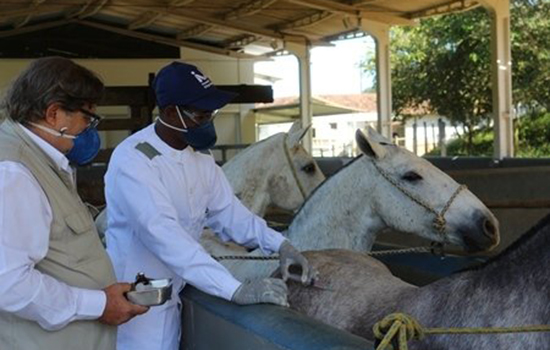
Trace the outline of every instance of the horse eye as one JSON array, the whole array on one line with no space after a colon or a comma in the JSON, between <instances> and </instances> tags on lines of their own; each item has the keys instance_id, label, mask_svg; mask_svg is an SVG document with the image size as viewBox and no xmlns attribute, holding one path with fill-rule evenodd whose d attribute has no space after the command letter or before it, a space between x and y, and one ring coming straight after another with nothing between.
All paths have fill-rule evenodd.
<instances>
[{"instance_id":1,"label":"horse eye","mask_svg":"<svg viewBox=\"0 0 550 350\"><path fill-rule=\"evenodd\" d=\"M313 163L309 163L302 167L302 171L303 171L308 174L315 172L315 165Z\"/></svg>"},{"instance_id":2,"label":"horse eye","mask_svg":"<svg viewBox=\"0 0 550 350\"><path fill-rule=\"evenodd\" d=\"M417 173L413 171L409 171L403 175L402 178L404 180L410 182L415 182L419 181L423 179L422 176Z\"/></svg>"}]
</instances>

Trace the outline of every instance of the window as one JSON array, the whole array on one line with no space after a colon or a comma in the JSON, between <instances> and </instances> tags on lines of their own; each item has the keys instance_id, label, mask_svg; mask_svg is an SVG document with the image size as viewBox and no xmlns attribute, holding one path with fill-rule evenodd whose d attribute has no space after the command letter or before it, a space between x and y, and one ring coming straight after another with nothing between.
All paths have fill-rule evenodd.
<instances>
[{"instance_id":1,"label":"window","mask_svg":"<svg viewBox=\"0 0 550 350\"><path fill-rule=\"evenodd\" d=\"M329 123L331 129L337 129L337 123Z\"/></svg>"}]
</instances>

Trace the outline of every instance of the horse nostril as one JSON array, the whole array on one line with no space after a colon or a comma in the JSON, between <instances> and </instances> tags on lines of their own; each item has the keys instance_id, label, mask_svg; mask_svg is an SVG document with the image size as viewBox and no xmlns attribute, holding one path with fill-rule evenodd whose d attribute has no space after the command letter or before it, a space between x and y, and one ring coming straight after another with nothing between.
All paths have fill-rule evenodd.
<instances>
[{"instance_id":1,"label":"horse nostril","mask_svg":"<svg viewBox=\"0 0 550 350\"><path fill-rule=\"evenodd\" d=\"M497 229L493 222L492 221L488 219L484 219L483 224L483 228L484 234L491 238L493 238L497 233Z\"/></svg>"}]
</instances>

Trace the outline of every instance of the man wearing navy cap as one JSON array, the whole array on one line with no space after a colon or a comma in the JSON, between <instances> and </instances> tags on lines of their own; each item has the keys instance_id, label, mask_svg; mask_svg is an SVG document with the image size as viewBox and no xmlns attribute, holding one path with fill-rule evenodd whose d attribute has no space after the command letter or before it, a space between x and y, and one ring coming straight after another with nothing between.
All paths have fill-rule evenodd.
<instances>
[{"instance_id":1,"label":"man wearing navy cap","mask_svg":"<svg viewBox=\"0 0 550 350\"><path fill-rule=\"evenodd\" d=\"M240 282L206 252L198 242L205 226L211 227L223 240L231 240L250 248L260 247L265 254L279 252L284 277L288 275L288 263L296 263L302 266L302 281L307 284L314 278L315 273L306 260L281 234L268 228L264 220L256 216L243 206L235 196L225 176L212 157L196 151L210 148L216 143L216 136L213 120L216 112L234 98L234 94L217 89L208 78L196 66L174 61L159 71L153 83L160 112L156 122L123 141L114 151L105 179L108 214L107 247L118 280L132 279L139 271L156 278L172 278L174 285L172 299L162 306L152 307L147 314L119 327L117 349L179 350L181 306L178 294L185 285L189 283L207 293L241 304L268 303L287 305L287 290L283 280L270 278Z\"/></svg>"}]
</instances>

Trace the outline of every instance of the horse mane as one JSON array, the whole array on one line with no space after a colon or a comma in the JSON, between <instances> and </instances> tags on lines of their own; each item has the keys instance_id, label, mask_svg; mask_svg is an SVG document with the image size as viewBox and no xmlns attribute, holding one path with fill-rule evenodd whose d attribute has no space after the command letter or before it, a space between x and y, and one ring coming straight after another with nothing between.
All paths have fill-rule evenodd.
<instances>
[{"instance_id":1,"label":"horse mane","mask_svg":"<svg viewBox=\"0 0 550 350\"><path fill-rule=\"evenodd\" d=\"M299 216L298 215L318 190L324 186L330 181L339 173L348 167L353 163L354 163L360 158L364 155L361 153L356 157L346 164L339 169L337 171L315 188L302 204L296 212L297 213L293 216L295 217Z\"/></svg>"},{"instance_id":2,"label":"horse mane","mask_svg":"<svg viewBox=\"0 0 550 350\"><path fill-rule=\"evenodd\" d=\"M548 214L515 241L499 254L478 265L455 272L460 273L470 271L475 271L480 270L484 268L489 265L496 263L504 259L518 250L520 250L526 245L533 239L534 239L546 229L550 228L550 214ZM546 231L546 237L550 237L550 233Z\"/></svg>"}]
</instances>

